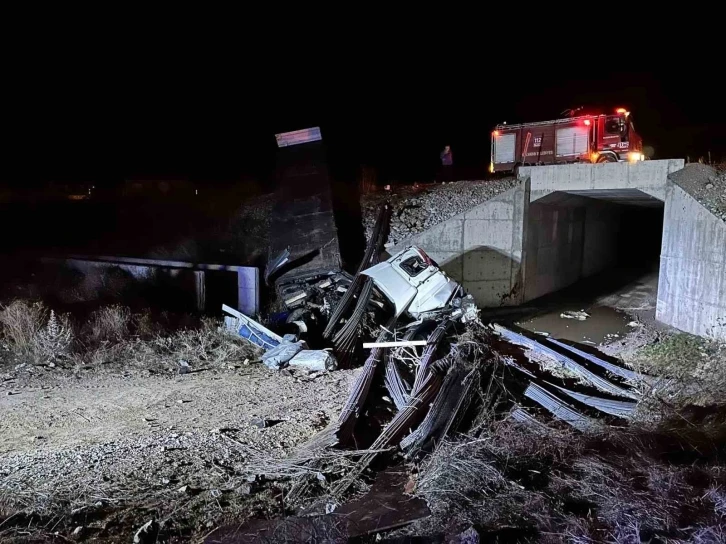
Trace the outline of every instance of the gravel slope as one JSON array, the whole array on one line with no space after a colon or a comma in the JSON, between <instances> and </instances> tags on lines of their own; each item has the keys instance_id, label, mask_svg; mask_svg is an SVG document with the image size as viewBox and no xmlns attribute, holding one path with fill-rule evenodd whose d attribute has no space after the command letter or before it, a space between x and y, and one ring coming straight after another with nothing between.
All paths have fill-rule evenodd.
<instances>
[{"instance_id":1,"label":"gravel slope","mask_svg":"<svg viewBox=\"0 0 726 544\"><path fill-rule=\"evenodd\" d=\"M686 165L685 168L671 175L670 179L676 183L716 216L726 221L726 170L722 169L720 171L707 165L695 163Z\"/></svg>"},{"instance_id":2,"label":"gravel slope","mask_svg":"<svg viewBox=\"0 0 726 544\"><path fill-rule=\"evenodd\" d=\"M370 238L379 205L388 199L394 207L394 213L391 222L391 228L387 244L391 246L488 200L517 185L518 181L514 177L504 179L480 181L461 181L441 184L411 185L398 188L391 192L383 191L362 196L361 204L367 239Z\"/></svg>"}]
</instances>

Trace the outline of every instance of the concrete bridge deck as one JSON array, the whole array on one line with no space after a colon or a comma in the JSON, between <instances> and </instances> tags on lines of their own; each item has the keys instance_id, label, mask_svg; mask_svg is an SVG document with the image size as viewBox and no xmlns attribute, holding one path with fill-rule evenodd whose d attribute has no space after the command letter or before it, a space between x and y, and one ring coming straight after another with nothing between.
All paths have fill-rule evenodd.
<instances>
[{"instance_id":1,"label":"concrete bridge deck","mask_svg":"<svg viewBox=\"0 0 726 544\"><path fill-rule=\"evenodd\" d=\"M471 293L482 307L517 305L558 290L605 269L615 258L620 207L611 204L645 207L664 207L664 222L661 248L657 316L659 320L691 333L726 340L726 224L711 213L680 187L668 179L669 175L684 168L684 160L679 159L634 163L577 164L520 168L518 186L400 243L390 250L391 254L413 243L420 246Z\"/></svg>"}]
</instances>

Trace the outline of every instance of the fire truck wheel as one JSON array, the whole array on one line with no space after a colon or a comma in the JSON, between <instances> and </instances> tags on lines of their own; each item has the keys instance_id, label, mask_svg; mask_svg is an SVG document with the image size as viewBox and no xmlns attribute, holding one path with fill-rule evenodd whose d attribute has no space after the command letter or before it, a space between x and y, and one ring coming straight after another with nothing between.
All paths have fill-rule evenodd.
<instances>
[{"instance_id":1,"label":"fire truck wheel","mask_svg":"<svg viewBox=\"0 0 726 544\"><path fill-rule=\"evenodd\" d=\"M617 162L617 160L613 155L609 154L605 154L600 157L599 158L597 162L599 163L612 162Z\"/></svg>"}]
</instances>

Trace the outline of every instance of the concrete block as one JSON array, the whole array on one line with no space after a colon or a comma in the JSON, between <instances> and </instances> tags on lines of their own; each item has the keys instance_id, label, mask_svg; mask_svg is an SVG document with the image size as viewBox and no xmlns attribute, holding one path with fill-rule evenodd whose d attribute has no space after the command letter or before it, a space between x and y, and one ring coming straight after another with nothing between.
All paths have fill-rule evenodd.
<instances>
[{"instance_id":1,"label":"concrete block","mask_svg":"<svg viewBox=\"0 0 726 544\"><path fill-rule=\"evenodd\" d=\"M704 283L702 287L704 295L703 300L708 304L717 305L723 305L726 310L726 264L709 262L702 269Z\"/></svg>"},{"instance_id":2,"label":"concrete block","mask_svg":"<svg viewBox=\"0 0 726 544\"><path fill-rule=\"evenodd\" d=\"M656 319L690 333L726 340L724 329L726 322L726 225L709 212L687 193L672 182L668 182L665 190L666 198L663 237L656 314Z\"/></svg>"},{"instance_id":3,"label":"concrete block","mask_svg":"<svg viewBox=\"0 0 726 544\"><path fill-rule=\"evenodd\" d=\"M537 253L537 269L536 267L537 276L543 276L554 275L557 271L558 248L554 246L548 247L540 247Z\"/></svg>"},{"instance_id":4,"label":"concrete block","mask_svg":"<svg viewBox=\"0 0 726 544\"><path fill-rule=\"evenodd\" d=\"M512 230L515 224L511 221L505 221L478 219L465 220L464 227L464 243L463 250L466 251L484 246L498 249L506 252L510 252L512 248Z\"/></svg>"},{"instance_id":5,"label":"concrete block","mask_svg":"<svg viewBox=\"0 0 726 544\"><path fill-rule=\"evenodd\" d=\"M463 281L463 261L461 257L461 252L426 252L440 267L447 274L453 279L459 282Z\"/></svg>"},{"instance_id":6,"label":"concrete block","mask_svg":"<svg viewBox=\"0 0 726 544\"><path fill-rule=\"evenodd\" d=\"M511 300L508 298L511 293L511 285L509 280L495 280L493 281L480 281L464 282L464 289L473 296L477 304L481 307L495 307L519 304L519 300Z\"/></svg>"},{"instance_id":7,"label":"concrete block","mask_svg":"<svg viewBox=\"0 0 726 544\"><path fill-rule=\"evenodd\" d=\"M497 251L485 248L465 252L463 256L463 280L466 282L472 281L495 280L507 280L515 275L519 269L520 263L512 259L510 256Z\"/></svg>"},{"instance_id":8,"label":"concrete block","mask_svg":"<svg viewBox=\"0 0 726 544\"><path fill-rule=\"evenodd\" d=\"M465 219L482 219L505 220L514 220L514 208L513 195L510 193L508 201L500 201L493 199L465 213ZM509 194L512 190L506 192Z\"/></svg>"},{"instance_id":9,"label":"concrete block","mask_svg":"<svg viewBox=\"0 0 726 544\"><path fill-rule=\"evenodd\" d=\"M707 232L706 236L707 240L707 259L713 262L726 264L726 223L720 221L714 217L714 221L710 221L705 227Z\"/></svg>"},{"instance_id":10,"label":"concrete block","mask_svg":"<svg viewBox=\"0 0 726 544\"><path fill-rule=\"evenodd\" d=\"M397 248L402 249L407 245L417 245L425 250L427 253L461 251L462 249L462 236L464 225L464 221L460 219L450 219L423 232L412 237L404 243L396 245Z\"/></svg>"}]
</instances>

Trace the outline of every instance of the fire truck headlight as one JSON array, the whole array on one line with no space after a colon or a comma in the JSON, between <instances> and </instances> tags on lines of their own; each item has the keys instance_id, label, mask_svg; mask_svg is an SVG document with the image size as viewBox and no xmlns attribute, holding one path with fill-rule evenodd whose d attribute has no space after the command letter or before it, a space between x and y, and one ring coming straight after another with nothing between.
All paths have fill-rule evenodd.
<instances>
[{"instance_id":1,"label":"fire truck headlight","mask_svg":"<svg viewBox=\"0 0 726 544\"><path fill-rule=\"evenodd\" d=\"M494 165L493 161L491 162L490 163L489 168L489 172L492 173L494 172Z\"/></svg>"},{"instance_id":2,"label":"fire truck headlight","mask_svg":"<svg viewBox=\"0 0 726 544\"><path fill-rule=\"evenodd\" d=\"M628 154L629 161L631 162L635 162L642 161L643 159L643 154L634 152L632 152Z\"/></svg>"}]
</instances>

